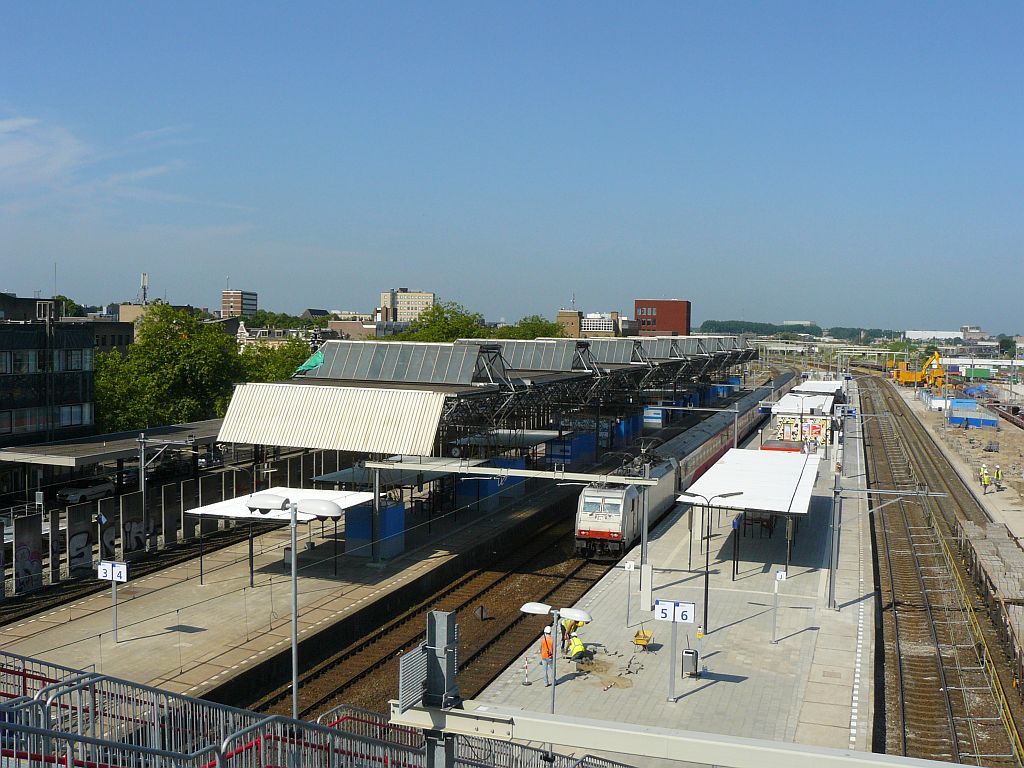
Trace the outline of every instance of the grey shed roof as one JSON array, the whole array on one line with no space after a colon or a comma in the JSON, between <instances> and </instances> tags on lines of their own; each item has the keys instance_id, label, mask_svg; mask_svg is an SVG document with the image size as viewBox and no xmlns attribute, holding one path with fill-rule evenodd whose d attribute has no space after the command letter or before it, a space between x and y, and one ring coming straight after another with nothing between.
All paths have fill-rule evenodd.
<instances>
[{"instance_id":1,"label":"grey shed roof","mask_svg":"<svg viewBox=\"0 0 1024 768\"><path fill-rule=\"evenodd\" d=\"M459 339L456 345L486 343L500 346L502 355L508 367L513 370L572 372L588 370L590 340L564 339L512 340L506 339L479 340L474 339Z\"/></svg>"},{"instance_id":2,"label":"grey shed roof","mask_svg":"<svg viewBox=\"0 0 1024 768\"><path fill-rule=\"evenodd\" d=\"M472 385L480 345L407 342L345 341L327 341L320 349L324 356L323 363L308 374L313 378L367 381L437 384Z\"/></svg>"}]
</instances>

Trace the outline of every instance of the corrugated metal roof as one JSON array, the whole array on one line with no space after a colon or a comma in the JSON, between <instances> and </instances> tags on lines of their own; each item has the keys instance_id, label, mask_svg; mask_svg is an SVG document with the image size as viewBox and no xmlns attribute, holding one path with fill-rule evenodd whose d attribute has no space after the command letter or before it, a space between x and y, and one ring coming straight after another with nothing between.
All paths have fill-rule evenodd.
<instances>
[{"instance_id":1,"label":"corrugated metal roof","mask_svg":"<svg viewBox=\"0 0 1024 768\"><path fill-rule=\"evenodd\" d=\"M445 399L444 393L416 390L256 383L237 386L218 436L220 442L326 449L371 453L431 455Z\"/></svg>"}]
</instances>

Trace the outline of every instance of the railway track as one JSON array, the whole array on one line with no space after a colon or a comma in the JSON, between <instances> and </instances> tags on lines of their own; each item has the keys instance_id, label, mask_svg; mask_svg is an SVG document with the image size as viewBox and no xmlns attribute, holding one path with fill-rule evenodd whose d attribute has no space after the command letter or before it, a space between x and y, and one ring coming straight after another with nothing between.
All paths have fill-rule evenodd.
<instances>
[{"instance_id":1,"label":"railway track","mask_svg":"<svg viewBox=\"0 0 1024 768\"><path fill-rule=\"evenodd\" d=\"M15 623L91 595L111 589L109 583L97 580L93 577L84 577L76 580L68 580L19 596L0 601L0 625ZM197 558L200 551L199 540L195 539L169 548L150 553L132 562L132 578L136 579L169 567ZM240 526L225 530L204 534L202 548L208 554L246 540L249 534L247 527ZM254 528L254 535L260 536L283 524L258 523Z\"/></svg>"},{"instance_id":2,"label":"railway track","mask_svg":"<svg viewBox=\"0 0 1024 768\"><path fill-rule=\"evenodd\" d=\"M1000 653L996 658L989 649L999 647L995 629L982 614L981 600L971 587L954 552L951 521L955 516L984 524L987 517L898 394L883 380L864 378L861 399L868 459L868 477L871 489L895 492L871 497L872 522L876 543L882 639L878 645L883 654L884 700L876 710L884 713L885 752L915 757L990 766L1019 766L1023 751L1015 724L1021 713L1019 700L1009 701L1003 692L1012 672ZM947 494L940 498L919 495L924 490Z\"/></svg>"},{"instance_id":3,"label":"railway track","mask_svg":"<svg viewBox=\"0 0 1024 768\"><path fill-rule=\"evenodd\" d=\"M560 605L572 605L614 566L609 563L593 563L573 555L573 519L553 523L537 533L530 542L486 569L472 570L450 585L402 613L371 636L358 640L300 676L299 717L311 719L341 703L386 713L388 700L394 697L399 657L424 640L425 614L431 610L453 611L458 615L460 648L459 685L462 697L474 697L540 636L544 618L520 613L519 607L532 599ZM250 706L258 711L285 714L290 713L291 686L283 686Z\"/></svg>"}]
</instances>

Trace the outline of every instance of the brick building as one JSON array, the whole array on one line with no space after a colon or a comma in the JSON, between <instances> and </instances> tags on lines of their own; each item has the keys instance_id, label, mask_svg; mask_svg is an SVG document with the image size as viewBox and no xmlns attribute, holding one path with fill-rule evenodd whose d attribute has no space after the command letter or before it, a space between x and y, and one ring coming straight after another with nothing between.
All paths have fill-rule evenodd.
<instances>
[{"instance_id":1,"label":"brick building","mask_svg":"<svg viewBox=\"0 0 1024 768\"><path fill-rule=\"evenodd\" d=\"M691 302L686 300L680 300L636 299L634 304L635 310L634 314L640 336L688 336L691 332Z\"/></svg>"}]
</instances>

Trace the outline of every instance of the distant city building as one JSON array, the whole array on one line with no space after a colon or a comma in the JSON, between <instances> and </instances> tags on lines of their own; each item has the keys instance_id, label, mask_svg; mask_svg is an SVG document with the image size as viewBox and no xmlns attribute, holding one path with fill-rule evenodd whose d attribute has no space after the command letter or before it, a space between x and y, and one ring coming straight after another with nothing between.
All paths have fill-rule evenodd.
<instances>
[{"instance_id":1,"label":"distant city building","mask_svg":"<svg viewBox=\"0 0 1024 768\"><path fill-rule=\"evenodd\" d=\"M432 307L436 302L436 296L433 292L417 291L411 291L407 288L397 288L381 292L377 319L381 321L410 322L418 318L422 312Z\"/></svg>"},{"instance_id":2,"label":"distant city building","mask_svg":"<svg viewBox=\"0 0 1024 768\"><path fill-rule=\"evenodd\" d=\"M637 327L634 321L622 317L618 311L585 313L578 310L561 308L556 315L556 323L561 327L563 335L570 338L605 337L615 337L631 335L637 335Z\"/></svg>"},{"instance_id":3,"label":"distant city building","mask_svg":"<svg viewBox=\"0 0 1024 768\"><path fill-rule=\"evenodd\" d=\"M0 321L29 321L44 320L53 313L53 301L49 299L43 299L18 297L14 294L0 292Z\"/></svg>"},{"instance_id":4,"label":"distant city building","mask_svg":"<svg viewBox=\"0 0 1024 768\"><path fill-rule=\"evenodd\" d=\"M817 325L817 323L813 321L807 320L784 320L782 323L783 326L797 326L808 327Z\"/></svg>"},{"instance_id":5,"label":"distant city building","mask_svg":"<svg viewBox=\"0 0 1024 768\"><path fill-rule=\"evenodd\" d=\"M965 341L979 341L991 338L989 333L983 331L980 327L976 326L965 325L960 327L960 337Z\"/></svg>"},{"instance_id":6,"label":"distant city building","mask_svg":"<svg viewBox=\"0 0 1024 768\"><path fill-rule=\"evenodd\" d=\"M581 335L585 337L613 337L618 335L619 327L619 312L609 312L607 313L585 313L581 322Z\"/></svg>"},{"instance_id":7,"label":"distant city building","mask_svg":"<svg viewBox=\"0 0 1024 768\"><path fill-rule=\"evenodd\" d=\"M691 303L687 300L678 300L636 299L634 303L634 313L640 336L681 335L691 335Z\"/></svg>"},{"instance_id":8,"label":"distant city building","mask_svg":"<svg viewBox=\"0 0 1024 768\"><path fill-rule=\"evenodd\" d=\"M353 340L362 340L388 337L408 330L410 323L405 323L365 320L330 320L328 324L328 329L337 332L340 339Z\"/></svg>"},{"instance_id":9,"label":"distant city building","mask_svg":"<svg viewBox=\"0 0 1024 768\"><path fill-rule=\"evenodd\" d=\"M558 311L556 318L556 322L561 328L564 336L570 338L579 338L581 334L583 313L577 310L568 310L563 308Z\"/></svg>"},{"instance_id":10,"label":"distant city building","mask_svg":"<svg viewBox=\"0 0 1024 768\"><path fill-rule=\"evenodd\" d=\"M331 314L327 309L306 308L299 317L306 319L330 318Z\"/></svg>"},{"instance_id":11,"label":"distant city building","mask_svg":"<svg viewBox=\"0 0 1024 768\"><path fill-rule=\"evenodd\" d=\"M239 316L250 317L254 315L258 308L258 294L254 292L237 290L223 290L222 297L221 317L226 318Z\"/></svg>"},{"instance_id":12,"label":"distant city building","mask_svg":"<svg viewBox=\"0 0 1024 768\"><path fill-rule=\"evenodd\" d=\"M122 303L117 306L117 312L116 317L118 321L122 322L135 323L139 321L145 312L147 305L128 303Z\"/></svg>"},{"instance_id":13,"label":"distant city building","mask_svg":"<svg viewBox=\"0 0 1024 768\"><path fill-rule=\"evenodd\" d=\"M935 341L950 340L961 337L961 331L923 330L906 330L904 334L905 339L909 341Z\"/></svg>"},{"instance_id":14,"label":"distant city building","mask_svg":"<svg viewBox=\"0 0 1024 768\"><path fill-rule=\"evenodd\" d=\"M343 320L354 320L366 322L371 322L374 318L374 313L360 312L354 310L344 309L334 309L330 311L334 319Z\"/></svg>"},{"instance_id":15,"label":"distant city building","mask_svg":"<svg viewBox=\"0 0 1024 768\"><path fill-rule=\"evenodd\" d=\"M341 338L339 334L331 330L311 329L246 328L244 322L240 322L235 336L241 350L246 346L255 345L277 347L285 344L292 339L300 339L308 342L313 334L317 334L321 340Z\"/></svg>"},{"instance_id":16,"label":"distant city building","mask_svg":"<svg viewBox=\"0 0 1024 768\"><path fill-rule=\"evenodd\" d=\"M129 345L133 344L136 327L134 323L118 321L107 315L93 315L84 318L80 317L62 318L60 322L66 326L77 325L90 330L93 335L93 348L95 352L109 352L116 350L123 354L127 354Z\"/></svg>"}]
</instances>

